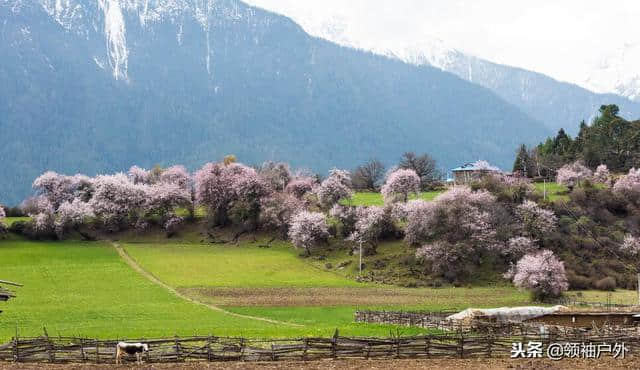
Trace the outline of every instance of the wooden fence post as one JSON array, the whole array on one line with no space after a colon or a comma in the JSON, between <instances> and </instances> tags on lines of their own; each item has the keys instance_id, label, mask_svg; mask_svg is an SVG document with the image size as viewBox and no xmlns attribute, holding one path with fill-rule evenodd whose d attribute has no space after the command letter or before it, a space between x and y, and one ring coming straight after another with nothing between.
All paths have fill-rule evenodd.
<instances>
[{"instance_id":1,"label":"wooden fence post","mask_svg":"<svg viewBox=\"0 0 640 370\"><path fill-rule=\"evenodd\" d=\"M308 342L308 339L306 338L304 338L304 345L302 359L303 361L307 361Z\"/></svg>"},{"instance_id":2,"label":"wooden fence post","mask_svg":"<svg viewBox=\"0 0 640 370\"><path fill-rule=\"evenodd\" d=\"M487 341L487 357L491 358L491 352L493 349L493 335L490 335Z\"/></svg>"},{"instance_id":3,"label":"wooden fence post","mask_svg":"<svg viewBox=\"0 0 640 370\"><path fill-rule=\"evenodd\" d=\"M19 342L18 344L19 339L17 335L17 333L15 338L14 336L13 347L13 354L14 362L19 362L20 359L19 358L18 348Z\"/></svg>"},{"instance_id":4,"label":"wooden fence post","mask_svg":"<svg viewBox=\"0 0 640 370\"><path fill-rule=\"evenodd\" d=\"M432 336L429 335L425 336L425 347L426 357L428 358L432 357L430 355L430 351L431 337Z\"/></svg>"},{"instance_id":5,"label":"wooden fence post","mask_svg":"<svg viewBox=\"0 0 640 370\"><path fill-rule=\"evenodd\" d=\"M100 342L97 338L95 341L96 351L96 363L99 364L100 362L100 355L99 350L100 346Z\"/></svg>"},{"instance_id":6,"label":"wooden fence post","mask_svg":"<svg viewBox=\"0 0 640 370\"><path fill-rule=\"evenodd\" d=\"M175 339L175 343L176 357L178 362L181 362L181 348L178 336L176 334Z\"/></svg>"},{"instance_id":7,"label":"wooden fence post","mask_svg":"<svg viewBox=\"0 0 640 370\"><path fill-rule=\"evenodd\" d=\"M338 330L337 328L331 341L332 356L335 361L337 358L337 344L338 334Z\"/></svg>"},{"instance_id":8,"label":"wooden fence post","mask_svg":"<svg viewBox=\"0 0 640 370\"><path fill-rule=\"evenodd\" d=\"M86 361L86 357L84 349L84 340L82 337L80 340L80 346L82 361L84 362Z\"/></svg>"},{"instance_id":9,"label":"wooden fence post","mask_svg":"<svg viewBox=\"0 0 640 370\"><path fill-rule=\"evenodd\" d=\"M240 361L244 361L245 345L245 340L243 336L240 340Z\"/></svg>"},{"instance_id":10,"label":"wooden fence post","mask_svg":"<svg viewBox=\"0 0 640 370\"><path fill-rule=\"evenodd\" d=\"M212 341L212 337L211 334L208 338L207 347L207 357L209 362L213 361L212 360L212 351L211 347Z\"/></svg>"},{"instance_id":11,"label":"wooden fence post","mask_svg":"<svg viewBox=\"0 0 640 370\"><path fill-rule=\"evenodd\" d=\"M460 358L464 358L464 336L461 331L459 341L459 348Z\"/></svg>"},{"instance_id":12,"label":"wooden fence post","mask_svg":"<svg viewBox=\"0 0 640 370\"><path fill-rule=\"evenodd\" d=\"M51 340L48 335L48 333L45 326L44 328L43 326L43 330L47 349L48 359L50 363L54 363L54 359L53 346Z\"/></svg>"}]
</instances>

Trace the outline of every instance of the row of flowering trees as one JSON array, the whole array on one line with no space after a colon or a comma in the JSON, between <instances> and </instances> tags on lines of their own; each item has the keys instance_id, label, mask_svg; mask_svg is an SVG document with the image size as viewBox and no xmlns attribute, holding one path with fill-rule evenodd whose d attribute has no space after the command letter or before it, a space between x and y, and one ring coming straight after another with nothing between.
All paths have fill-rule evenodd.
<instances>
[{"instance_id":1,"label":"row of flowering trees","mask_svg":"<svg viewBox=\"0 0 640 370\"><path fill-rule=\"evenodd\" d=\"M286 164L268 162L257 169L227 159L220 163L207 163L191 175L182 165L148 170L133 165L127 174L100 175L92 178L82 175L67 176L48 171L32 183L38 195L29 201L29 208L32 218L30 229L37 236L54 235L61 239L70 231L89 226L106 231L115 231L132 227L143 229L155 222L172 235L183 221L182 215L194 216L196 208L203 207L212 225L234 225L249 231L260 229L274 231L308 254L328 241L336 233L330 229L329 217L338 222L343 239L353 246L362 246L364 255L376 254L379 243L386 238L402 235L408 244L416 246L416 257L432 273L453 281L470 276L483 259L496 259L504 266L513 265L506 275L517 285L537 292L539 296L560 294L567 286L563 265L550 251L544 250L542 240L556 228L557 221L554 213L525 198L530 185L499 175L492 175L499 186L518 190L513 204L503 202L487 190L475 190L464 186L451 188L431 202L408 199L419 192L421 178L411 169L396 169L387 175L381 191L385 202L383 206L349 206L347 201L353 194L349 171L333 169L321 183L313 176L304 172L293 173ZM522 277L534 274L536 283Z\"/></svg>"}]
</instances>

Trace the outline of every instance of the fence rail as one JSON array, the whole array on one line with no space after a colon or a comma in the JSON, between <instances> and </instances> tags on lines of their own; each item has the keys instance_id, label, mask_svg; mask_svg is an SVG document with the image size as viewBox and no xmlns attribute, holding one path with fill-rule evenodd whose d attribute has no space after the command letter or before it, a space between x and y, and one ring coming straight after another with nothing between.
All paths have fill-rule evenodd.
<instances>
[{"instance_id":1,"label":"fence rail","mask_svg":"<svg viewBox=\"0 0 640 370\"><path fill-rule=\"evenodd\" d=\"M131 341L147 343L150 349L143 357L144 362L153 363L195 361L307 361L333 359L409 359L432 358L485 358L510 356L513 342L539 341L546 344L553 342L608 343L625 342L630 354L636 353L640 348L640 335L577 335L561 336L557 335L533 336L472 335L463 333L448 333L413 337L367 338L354 338L335 336L330 338L258 339L215 337L180 337L156 339L136 339ZM0 361L36 363L114 363L116 340L103 340L80 338L43 336L32 338L15 338L10 342L0 346ZM128 358L124 361L133 361Z\"/></svg>"}]
</instances>

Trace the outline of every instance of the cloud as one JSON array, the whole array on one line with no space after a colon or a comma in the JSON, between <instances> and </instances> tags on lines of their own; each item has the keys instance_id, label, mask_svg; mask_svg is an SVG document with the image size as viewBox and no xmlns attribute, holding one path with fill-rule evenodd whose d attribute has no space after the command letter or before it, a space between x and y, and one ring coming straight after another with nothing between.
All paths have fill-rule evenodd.
<instances>
[{"instance_id":1,"label":"cloud","mask_svg":"<svg viewBox=\"0 0 640 370\"><path fill-rule=\"evenodd\" d=\"M520 67L544 73L561 80L579 83L584 81L605 56L612 53L623 45L640 43L640 33L635 31L635 22L640 16L640 1L634 0L603 1L597 0L536 0L524 1L502 0L431 0L427 1L409 0L247 0L251 4L289 16L298 22L310 33L325 31L328 25L338 28L334 33L368 49L389 47L395 45L417 45L423 40L440 39L449 45L465 52L496 62Z\"/></svg>"}]
</instances>

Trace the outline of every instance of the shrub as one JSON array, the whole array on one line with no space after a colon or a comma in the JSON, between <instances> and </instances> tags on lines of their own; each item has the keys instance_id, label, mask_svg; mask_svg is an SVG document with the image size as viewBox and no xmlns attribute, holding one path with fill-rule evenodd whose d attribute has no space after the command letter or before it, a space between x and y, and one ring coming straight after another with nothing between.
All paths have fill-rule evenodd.
<instances>
[{"instance_id":1,"label":"shrub","mask_svg":"<svg viewBox=\"0 0 640 370\"><path fill-rule=\"evenodd\" d=\"M566 165L558 169L557 173L556 182L566 186L571 190L577 185L584 180L588 180L592 177L592 173L590 169L586 167L580 162L574 162L574 163Z\"/></svg>"},{"instance_id":2,"label":"shrub","mask_svg":"<svg viewBox=\"0 0 640 370\"><path fill-rule=\"evenodd\" d=\"M309 255L312 247L317 245L322 242L326 241L329 235L328 228L325 220L324 213L303 211L298 213L292 218L288 234L295 247L304 248L306 255Z\"/></svg>"},{"instance_id":3,"label":"shrub","mask_svg":"<svg viewBox=\"0 0 640 370\"><path fill-rule=\"evenodd\" d=\"M606 277L604 278L599 280L595 283L595 287L600 290L610 291L614 291L616 287L616 280L612 277Z\"/></svg>"},{"instance_id":4,"label":"shrub","mask_svg":"<svg viewBox=\"0 0 640 370\"><path fill-rule=\"evenodd\" d=\"M351 188L351 184L350 175L348 171L336 169L332 169L330 173L329 177L322 182L315 190L315 192L321 205L326 209L330 209L335 204L344 199L348 199L353 196L353 192Z\"/></svg>"},{"instance_id":5,"label":"shrub","mask_svg":"<svg viewBox=\"0 0 640 370\"><path fill-rule=\"evenodd\" d=\"M410 193L418 194L420 187L420 178L416 173L416 172L410 169L398 169L390 174L387 178L384 185L382 187L381 192L384 198L385 202L394 202L398 201L407 202Z\"/></svg>"},{"instance_id":6,"label":"shrub","mask_svg":"<svg viewBox=\"0 0 640 370\"><path fill-rule=\"evenodd\" d=\"M535 253L526 255L514 266L505 274L505 277L513 280L514 285L522 289L526 289L531 291L535 299L543 301L559 296L568 289L568 283L563 263L554 256L553 252L545 249Z\"/></svg>"}]
</instances>

